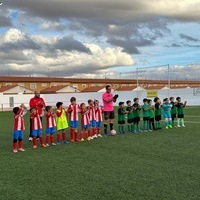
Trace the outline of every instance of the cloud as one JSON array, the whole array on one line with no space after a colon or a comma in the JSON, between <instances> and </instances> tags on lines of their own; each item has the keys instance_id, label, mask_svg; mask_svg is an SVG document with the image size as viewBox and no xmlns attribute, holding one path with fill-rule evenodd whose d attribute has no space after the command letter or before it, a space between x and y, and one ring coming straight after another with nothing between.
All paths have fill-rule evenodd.
<instances>
[{"instance_id":1,"label":"cloud","mask_svg":"<svg viewBox=\"0 0 200 200\"><path fill-rule=\"evenodd\" d=\"M200 41L199 39L193 37L183 34L179 34L179 35L181 38L186 40L187 41L197 42Z\"/></svg>"}]
</instances>

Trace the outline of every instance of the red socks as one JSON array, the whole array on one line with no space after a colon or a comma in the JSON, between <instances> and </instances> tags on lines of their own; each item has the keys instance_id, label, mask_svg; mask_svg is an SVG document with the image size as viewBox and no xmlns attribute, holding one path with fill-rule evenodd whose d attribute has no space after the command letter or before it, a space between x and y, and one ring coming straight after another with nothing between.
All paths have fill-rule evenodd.
<instances>
[{"instance_id":1,"label":"red socks","mask_svg":"<svg viewBox=\"0 0 200 200\"><path fill-rule=\"evenodd\" d=\"M49 144L50 142L50 135L46 135L46 144Z\"/></svg>"}]
</instances>

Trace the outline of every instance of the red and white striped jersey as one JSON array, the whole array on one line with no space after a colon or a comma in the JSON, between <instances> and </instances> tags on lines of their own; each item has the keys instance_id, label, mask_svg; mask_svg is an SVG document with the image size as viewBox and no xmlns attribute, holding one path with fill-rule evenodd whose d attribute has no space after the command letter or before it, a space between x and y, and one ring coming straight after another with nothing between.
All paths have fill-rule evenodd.
<instances>
[{"instance_id":1,"label":"red and white striped jersey","mask_svg":"<svg viewBox=\"0 0 200 200\"><path fill-rule=\"evenodd\" d=\"M81 115L81 123L82 127L84 125L89 125L90 124L89 115L89 110L85 110L81 109L80 111Z\"/></svg>"},{"instance_id":2,"label":"red and white striped jersey","mask_svg":"<svg viewBox=\"0 0 200 200\"><path fill-rule=\"evenodd\" d=\"M42 129L42 126L39 114L37 113L31 113L31 118L32 124L31 122L32 126L32 130L37 130Z\"/></svg>"},{"instance_id":3,"label":"red and white striped jersey","mask_svg":"<svg viewBox=\"0 0 200 200\"><path fill-rule=\"evenodd\" d=\"M46 116L46 128L51 128L56 126L55 117L54 119L54 114L52 113L47 113Z\"/></svg>"},{"instance_id":4,"label":"red and white striped jersey","mask_svg":"<svg viewBox=\"0 0 200 200\"><path fill-rule=\"evenodd\" d=\"M89 117L90 121L95 121L96 120L95 107L93 106L89 106Z\"/></svg>"},{"instance_id":5,"label":"red and white striped jersey","mask_svg":"<svg viewBox=\"0 0 200 200\"><path fill-rule=\"evenodd\" d=\"M70 115L69 120L72 121L78 121L78 114L80 110L79 105L77 104L74 105L70 104L67 110L67 111Z\"/></svg>"},{"instance_id":6,"label":"red and white striped jersey","mask_svg":"<svg viewBox=\"0 0 200 200\"><path fill-rule=\"evenodd\" d=\"M97 122L102 122L102 116L103 110L101 106L97 106L99 107L95 107L96 119Z\"/></svg>"},{"instance_id":7,"label":"red and white striped jersey","mask_svg":"<svg viewBox=\"0 0 200 200\"><path fill-rule=\"evenodd\" d=\"M24 118L23 117L27 112L27 110L18 109L20 110L17 112L18 113L14 115L14 128L13 126L14 130L25 130Z\"/></svg>"}]
</instances>

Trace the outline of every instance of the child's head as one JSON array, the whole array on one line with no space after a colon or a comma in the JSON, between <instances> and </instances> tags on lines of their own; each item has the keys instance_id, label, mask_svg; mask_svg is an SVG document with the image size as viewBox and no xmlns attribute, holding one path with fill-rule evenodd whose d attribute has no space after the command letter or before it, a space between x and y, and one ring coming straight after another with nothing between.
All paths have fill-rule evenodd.
<instances>
[{"instance_id":1,"label":"child's head","mask_svg":"<svg viewBox=\"0 0 200 200\"><path fill-rule=\"evenodd\" d=\"M154 103L159 103L160 101L161 100L157 97L154 98Z\"/></svg>"},{"instance_id":2,"label":"child's head","mask_svg":"<svg viewBox=\"0 0 200 200\"><path fill-rule=\"evenodd\" d=\"M14 114L17 114L19 110L19 107L14 107L13 110Z\"/></svg>"},{"instance_id":3,"label":"child's head","mask_svg":"<svg viewBox=\"0 0 200 200\"><path fill-rule=\"evenodd\" d=\"M134 103L139 103L139 98L134 98L133 101L134 99Z\"/></svg>"},{"instance_id":4,"label":"child's head","mask_svg":"<svg viewBox=\"0 0 200 200\"><path fill-rule=\"evenodd\" d=\"M94 105L97 106L99 106L99 102L96 98L94 101Z\"/></svg>"},{"instance_id":5,"label":"child's head","mask_svg":"<svg viewBox=\"0 0 200 200\"><path fill-rule=\"evenodd\" d=\"M170 97L170 101L173 102L174 102L174 97Z\"/></svg>"},{"instance_id":6,"label":"child's head","mask_svg":"<svg viewBox=\"0 0 200 200\"><path fill-rule=\"evenodd\" d=\"M76 98L75 97L71 97L70 100L71 104L76 104Z\"/></svg>"},{"instance_id":7,"label":"child's head","mask_svg":"<svg viewBox=\"0 0 200 200\"><path fill-rule=\"evenodd\" d=\"M35 107L34 107L30 109L30 113L36 113L37 112L37 108Z\"/></svg>"},{"instance_id":8,"label":"child's head","mask_svg":"<svg viewBox=\"0 0 200 200\"><path fill-rule=\"evenodd\" d=\"M119 102L119 107L123 107L124 106L124 102Z\"/></svg>"},{"instance_id":9,"label":"child's head","mask_svg":"<svg viewBox=\"0 0 200 200\"><path fill-rule=\"evenodd\" d=\"M51 112L53 108L51 107L53 106L46 106L45 110L47 111L45 112Z\"/></svg>"},{"instance_id":10,"label":"child's head","mask_svg":"<svg viewBox=\"0 0 200 200\"><path fill-rule=\"evenodd\" d=\"M178 97L175 99L179 102L181 102L181 97Z\"/></svg>"},{"instance_id":11,"label":"child's head","mask_svg":"<svg viewBox=\"0 0 200 200\"><path fill-rule=\"evenodd\" d=\"M127 106L131 106L131 101L129 100L126 101Z\"/></svg>"},{"instance_id":12,"label":"child's head","mask_svg":"<svg viewBox=\"0 0 200 200\"><path fill-rule=\"evenodd\" d=\"M91 99L89 99L88 102L89 105L92 106L94 105L94 101Z\"/></svg>"},{"instance_id":13,"label":"child's head","mask_svg":"<svg viewBox=\"0 0 200 200\"><path fill-rule=\"evenodd\" d=\"M152 105L152 100L150 99L148 99L148 104L151 105Z\"/></svg>"},{"instance_id":14,"label":"child's head","mask_svg":"<svg viewBox=\"0 0 200 200\"><path fill-rule=\"evenodd\" d=\"M163 103L169 103L169 99L168 98L164 98L163 101Z\"/></svg>"},{"instance_id":15,"label":"child's head","mask_svg":"<svg viewBox=\"0 0 200 200\"><path fill-rule=\"evenodd\" d=\"M57 102L56 105L56 106L59 110L62 106L64 104L61 102Z\"/></svg>"},{"instance_id":16,"label":"child's head","mask_svg":"<svg viewBox=\"0 0 200 200\"><path fill-rule=\"evenodd\" d=\"M148 103L148 99L146 98L144 98L143 101L144 104L147 104Z\"/></svg>"},{"instance_id":17,"label":"child's head","mask_svg":"<svg viewBox=\"0 0 200 200\"><path fill-rule=\"evenodd\" d=\"M85 103L81 103L80 105L81 109L85 109L86 107Z\"/></svg>"}]
</instances>

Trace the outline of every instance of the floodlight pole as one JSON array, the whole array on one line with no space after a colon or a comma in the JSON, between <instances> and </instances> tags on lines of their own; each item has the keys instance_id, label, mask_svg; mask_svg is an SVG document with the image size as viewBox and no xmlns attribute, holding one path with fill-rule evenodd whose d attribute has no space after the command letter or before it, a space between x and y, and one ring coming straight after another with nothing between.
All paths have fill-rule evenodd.
<instances>
[{"instance_id":1,"label":"floodlight pole","mask_svg":"<svg viewBox=\"0 0 200 200\"><path fill-rule=\"evenodd\" d=\"M137 98L138 96L139 90L138 86L139 88L139 82L138 78L139 80L138 73L138 68L136 68L136 72L137 84L136 82L137 86Z\"/></svg>"},{"instance_id":2,"label":"floodlight pole","mask_svg":"<svg viewBox=\"0 0 200 200\"><path fill-rule=\"evenodd\" d=\"M170 67L168 63L168 97L170 97L170 87L171 89L170 83L171 85L170 78Z\"/></svg>"}]
</instances>

